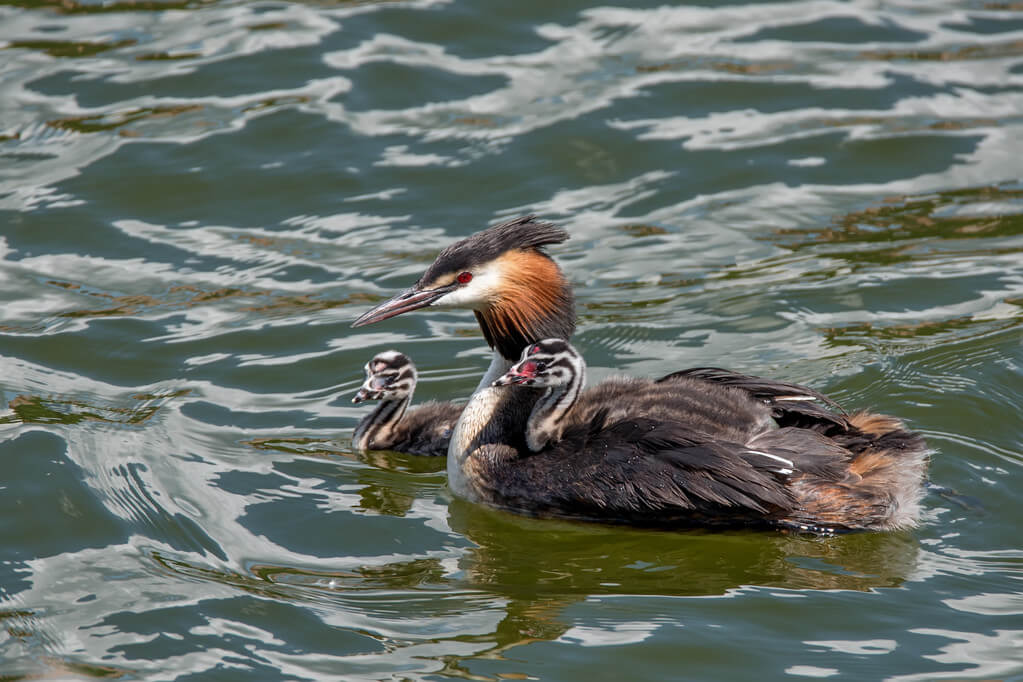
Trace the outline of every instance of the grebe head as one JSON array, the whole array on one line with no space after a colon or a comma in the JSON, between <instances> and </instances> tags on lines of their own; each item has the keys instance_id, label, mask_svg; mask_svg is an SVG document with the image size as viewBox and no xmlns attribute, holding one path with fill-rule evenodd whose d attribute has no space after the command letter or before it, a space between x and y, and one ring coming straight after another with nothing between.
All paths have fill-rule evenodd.
<instances>
[{"instance_id":1,"label":"grebe head","mask_svg":"<svg viewBox=\"0 0 1023 682\"><path fill-rule=\"evenodd\" d=\"M352 400L353 404L369 400L399 400L409 397L415 389L417 378L416 368L409 357L397 351L391 350L377 354L365 366L366 379Z\"/></svg>"},{"instance_id":2,"label":"grebe head","mask_svg":"<svg viewBox=\"0 0 1023 682\"><path fill-rule=\"evenodd\" d=\"M552 387L565 386L574 382L585 370L585 364L582 357L566 340L556 338L542 340L525 348L519 362L493 383L494 386L522 385L537 387Z\"/></svg>"},{"instance_id":3,"label":"grebe head","mask_svg":"<svg viewBox=\"0 0 1023 682\"><path fill-rule=\"evenodd\" d=\"M566 241L568 234L550 223L535 220L534 216L526 216L497 225L453 244L444 249L413 286L362 315L353 323L354 327L370 324L425 307L473 309L489 344L510 360L517 358L522 347L544 337L557 336L568 338L574 330L574 302L570 286L557 264L542 250L542 246Z\"/></svg>"}]
</instances>

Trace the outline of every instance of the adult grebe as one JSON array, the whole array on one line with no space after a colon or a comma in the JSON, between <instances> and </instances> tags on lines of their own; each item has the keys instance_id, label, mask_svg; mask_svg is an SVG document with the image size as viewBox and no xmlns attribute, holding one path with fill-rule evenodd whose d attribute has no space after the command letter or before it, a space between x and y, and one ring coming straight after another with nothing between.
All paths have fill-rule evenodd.
<instances>
[{"instance_id":1,"label":"adult grebe","mask_svg":"<svg viewBox=\"0 0 1023 682\"><path fill-rule=\"evenodd\" d=\"M921 438L905 430L889 431L883 438L872 438L855 428L846 418L815 405L809 411L792 399L795 385L780 386L757 378L732 375L723 383L723 370L696 370L659 385L650 380L615 377L583 391L586 365L578 352L563 339L546 339L526 347L519 363L494 382L495 386L525 386L545 389L531 410L524 435L528 451L513 457L484 458L471 472L474 497L485 504L531 514L660 525L763 525L821 531L906 528L916 523L925 455ZM748 416L726 436L717 419L700 419L717 411L735 412L737 407ZM634 403L647 394L657 394L666 418L635 416L644 410ZM691 413L697 417L681 424L670 416ZM777 427L777 421L800 421L800 426ZM720 433L716 436L699 429L709 425Z\"/></svg>"},{"instance_id":2,"label":"adult grebe","mask_svg":"<svg viewBox=\"0 0 1023 682\"><path fill-rule=\"evenodd\" d=\"M365 366L366 380L351 402L358 403L367 400L381 400L380 404L356 426L352 436L353 445L362 452L369 450L391 450L424 456L446 456L452 431L464 406L452 403L428 402L407 412L418 378L415 366L407 355L391 350L377 354Z\"/></svg>"},{"instance_id":3,"label":"adult grebe","mask_svg":"<svg viewBox=\"0 0 1023 682\"><path fill-rule=\"evenodd\" d=\"M491 365L456 424L448 454L449 486L455 494L483 503L495 493L489 472L506 470L496 464L529 455L525 433L528 419L543 391L526 386L513 391L490 385L511 367L524 347L550 337L569 339L574 328L574 297L566 277L541 247L567 240L567 232L527 215L495 226L446 247L414 285L359 317L352 326L362 326L425 307L471 308L494 355ZM833 516L821 516L815 523L833 528L891 528L912 526L917 520L926 456L924 441L893 418L867 412L844 418L812 402L825 397L809 388L703 367L675 373L619 397L619 404L636 423L664 422L728 442L744 443L766 427L768 431L798 428L801 435L789 437L784 447L795 450L789 460L811 469L834 470L835 448L851 449L856 439L862 440L855 468L850 462L833 487L816 493L857 500L847 508L821 500L820 509L835 509ZM637 476L626 503L656 508L662 482L655 473L671 450L629 459L650 471ZM701 388L684 401L664 401L661 391L672 391L671 384L697 381ZM864 482L847 495L844 481L858 477ZM738 471L725 466L719 472L726 480ZM801 485L799 476L789 478L791 486ZM706 468L696 480L714 475ZM692 523L710 523L691 514ZM730 523L747 521L737 516ZM762 475L752 485L761 486Z\"/></svg>"}]
</instances>

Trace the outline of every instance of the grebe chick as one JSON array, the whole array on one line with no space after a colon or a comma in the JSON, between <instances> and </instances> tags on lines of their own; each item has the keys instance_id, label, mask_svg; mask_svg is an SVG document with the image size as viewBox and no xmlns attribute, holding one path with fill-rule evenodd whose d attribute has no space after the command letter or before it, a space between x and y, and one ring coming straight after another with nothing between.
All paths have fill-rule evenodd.
<instances>
[{"instance_id":1,"label":"grebe chick","mask_svg":"<svg viewBox=\"0 0 1023 682\"><path fill-rule=\"evenodd\" d=\"M772 385L768 380L732 374L726 386L721 370L694 370L692 376L673 376L660 399L680 403L666 414L683 414L683 401L744 403L743 410L760 413L762 426L742 441L726 440L671 419L631 416L629 392L646 385L646 380L612 378L584 391L585 361L567 341L548 338L527 347L516 365L493 383L495 387L522 386L545 389L533 407L524 433L528 452L474 457L470 473L479 501L511 510L533 514L658 525L758 525L826 532L910 527L916 524L923 471L923 445L918 435L899 429L879 437L854 426L860 419L830 413L811 424L813 413L826 409L797 410L804 425L779 427L772 414L795 419L783 399L773 404L753 394L791 394L795 384ZM742 389L742 381L756 389Z\"/></svg>"},{"instance_id":2,"label":"grebe chick","mask_svg":"<svg viewBox=\"0 0 1023 682\"><path fill-rule=\"evenodd\" d=\"M391 350L378 354L365 365L366 380L353 398L353 404L369 400L381 400L380 404L357 425L352 438L353 444L359 451L376 450L390 450L425 456L446 456L453 428L462 410L462 406L452 403L431 401L411 410L407 410L416 386L418 375L414 364L405 354Z\"/></svg>"},{"instance_id":3,"label":"grebe chick","mask_svg":"<svg viewBox=\"0 0 1023 682\"><path fill-rule=\"evenodd\" d=\"M568 342L560 339L546 339L526 347L523 351L520 362L513 366L502 376L493 382L494 387L521 385L547 389L533 406L526 426L525 441L530 451L539 452L553 442L559 441L570 420L565 418L576 404L583 392L586 368L584 359Z\"/></svg>"}]
</instances>

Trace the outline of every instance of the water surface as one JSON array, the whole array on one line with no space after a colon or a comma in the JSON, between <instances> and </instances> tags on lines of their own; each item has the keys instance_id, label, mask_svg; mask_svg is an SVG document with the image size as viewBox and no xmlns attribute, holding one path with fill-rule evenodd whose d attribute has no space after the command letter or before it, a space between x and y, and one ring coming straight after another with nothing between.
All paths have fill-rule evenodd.
<instances>
[{"instance_id":1,"label":"water surface","mask_svg":"<svg viewBox=\"0 0 1023 682\"><path fill-rule=\"evenodd\" d=\"M0 401L0 669L5 678L188 680L498 679L1023 679L1023 573L1020 412L1023 407L1023 7L1010 2L725 2L703 5L451 2L1 1L0 14ZM573 238L551 250L578 289L580 346L596 380L619 371L655 376L688 366L711 365L811 384L846 405L900 415L934 447L924 524L911 532L821 538L765 533L656 532L519 518L451 499L442 461L388 453L354 454L349 433L367 408L349 403L367 358L390 347L410 353L422 371L417 399L466 397L490 360L471 314L424 312L353 331L354 317L416 278L440 248L495 221L530 212L563 225Z\"/></svg>"}]
</instances>

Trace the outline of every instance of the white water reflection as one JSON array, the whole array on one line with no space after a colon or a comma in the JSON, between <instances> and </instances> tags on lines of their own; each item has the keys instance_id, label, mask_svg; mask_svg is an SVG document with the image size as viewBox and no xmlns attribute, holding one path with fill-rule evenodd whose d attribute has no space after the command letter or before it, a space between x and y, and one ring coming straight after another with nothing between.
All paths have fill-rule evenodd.
<instances>
[{"instance_id":1,"label":"white water reflection","mask_svg":"<svg viewBox=\"0 0 1023 682\"><path fill-rule=\"evenodd\" d=\"M641 642L649 638L661 626L656 623L640 621L624 621L611 624L606 627L576 626L569 629L556 641L577 644L586 647L593 647L616 646Z\"/></svg>"},{"instance_id":2,"label":"white water reflection","mask_svg":"<svg viewBox=\"0 0 1023 682\"><path fill-rule=\"evenodd\" d=\"M1019 653L1023 648L1023 630L996 630L991 634L964 632L934 628L911 629L912 633L940 638L949 642L938 647L941 653L926 655L925 657L953 669L910 675L895 675L888 679L894 680L958 679L963 675L991 678L1011 675L1018 671L1021 663Z\"/></svg>"},{"instance_id":3,"label":"white water reflection","mask_svg":"<svg viewBox=\"0 0 1023 682\"><path fill-rule=\"evenodd\" d=\"M894 651L898 645L896 641L883 639L873 639L860 641L852 640L831 640L805 641L804 644L822 647L835 652L857 655L883 655Z\"/></svg>"},{"instance_id":4,"label":"white water reflection","mask_svg":"<svg viewBox=\"0 0 1023 682\"><path fill-rule=\"evenodd\" d=\"M800 665L786 667L785 672L791 675L798 676L816 678L824 678L836 676L840 674L840 670L833 668L825 668L816 666Z\"/></svg>"},{"instance_id":5,"label":"white water reflection","mask_svg":"<svg viewBox=\"0 0 1023 682\"><path fill-rule=\"evenodd\" d=\"M986 593L966 597L944 600L945 605L960 611L982 615L1001 616L1023 615L1023 595L1016 593Z\"/></svg>"}]
</instances>

